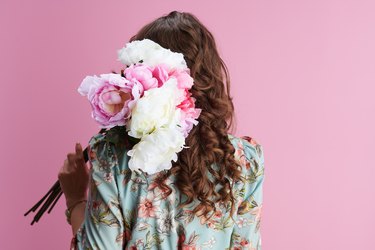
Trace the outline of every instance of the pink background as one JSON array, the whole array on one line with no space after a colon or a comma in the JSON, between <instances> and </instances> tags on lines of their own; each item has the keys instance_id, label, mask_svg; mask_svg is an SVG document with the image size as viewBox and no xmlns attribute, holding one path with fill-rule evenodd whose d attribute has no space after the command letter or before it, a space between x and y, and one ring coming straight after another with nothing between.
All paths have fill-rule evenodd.
<instances>
[{"instance_id":1,"label":"pink background","mask_svg":"<svg viewBox=\"0 0 375 250\"><path fill-rule=\"evenodd\" d=\"M4 1L0 3L1 44L0 49L1 90L0 95L1 119L1 159L0 190L1 198L0 249L68 249L72 231L64 217L65 199L61 199L52 213L45 216L39 223L29 226L33 216L22 216L48 189L57 179L57 174L68 152L73 152L75 141L87 145L89 138L100 129L90 116L90 105L76 90L84 76L119 70L121 65L116 60L116 52L142 25L172 10L192 12L212 31L217 40L220 52L229 67L238 120L238 128L235 135L251 135L264 147L265 161L264 208L262 216L262 241L264 250L375 249L375 190L374 183L375 117L375 5L374 1L325 0L305 1L292 0L278 1L154 1L68 1Z\"/></svg>"}]
</instances>

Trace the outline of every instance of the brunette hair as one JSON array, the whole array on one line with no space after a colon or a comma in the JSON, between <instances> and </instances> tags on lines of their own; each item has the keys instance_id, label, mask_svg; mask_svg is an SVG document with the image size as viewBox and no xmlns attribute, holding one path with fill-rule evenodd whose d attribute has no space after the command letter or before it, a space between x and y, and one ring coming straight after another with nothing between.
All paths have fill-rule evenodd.
<instances>
[{"instance_id":1,"label":"brunette hair","mask_svg":"<svg viewBox=\"0 0 375 250\"><path fill-rule=\"evenodd\" d=\"M157 178L161 188L168 190L167 195L171 194L171 189L163 182L171 173L176 175L176 185L182 194L186 195L187 199L178 206L183 207L197 199L199 203L193 210L194 215L207 217L209 213L216 211L215 203L223 202L230 207L230 214L233 215L235 200L232 185L240 179L241 167L234 159L235 150L228 136L235 120L234 107L230 93L230 82L229 73L226 65L219 55L213 35L192 13L173 11L167 15L160 17L144 26L137 34L131 37L130 41L146 39L152 40L163 47L183 54L195 83L190 90L196 100L195 105L203 110L198 119L199 123L191 130L186 140L186 144L189 148L184 149L178 153L178 161L173 163L172 168ZM214 162L217 167L213 167ZM212 178L207 177L211 174Z\"/></svg>"}]
</instances>

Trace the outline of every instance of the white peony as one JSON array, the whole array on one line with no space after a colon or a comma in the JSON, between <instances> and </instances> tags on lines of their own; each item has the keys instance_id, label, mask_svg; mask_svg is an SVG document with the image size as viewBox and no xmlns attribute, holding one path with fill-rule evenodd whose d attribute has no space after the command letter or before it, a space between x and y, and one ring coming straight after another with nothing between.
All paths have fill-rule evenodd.
<instances>
[{"instance_id":1,"label":"white peony","mask_svg":"<svg viewBox=\"0 0 375 250\"><path fill-rule=\"evenodd\" d=\"M184 148L185 138L179 128L171 126L171 127L160 128L156 129L153 133L146 135L142 137L141 141L134 145L132 149L128 151L127 155L131 157L128 163L131 170L135 170L140 169L145 172L149 174L154 174L163 170L171 169L172 165L172 160L176 162L178 157L177 158L177 153L181 151Z\"/></svg>"},{"instance_id":2,"label":"white peony","mask_svg":"<svg viewBox=\"0 0 375 250\"><path fill-rule=\"evenodd\" d=\"M184 90L177 87L177 81L175 78L171 78L161 86L162 87L149 89L144 92L144 96L138 100L132 110L131 119L126 123L127 130L129 135L136 138L141 138L159 128L173 126L181 125L181 109L175 107L184 100Z\"/></svg>"},{"instance_id":3,"label":"white peony","mask_svg":"<svg viewBox=\"0 0 375 250\"><path fill-rule=\"evenodd\" d=\"M117 51L118 57L118 61L120 61L126 65L130 66L132 64L138 63L142 60L145 65L146 64L152 67L160 64L164 64L173 69L187 69L187 65L182 53L173 52L169 49L164 48L157 43L149 39L145 39L141 40L138 40L128 43L122 48Z\"/></svg>"}]
</instances>

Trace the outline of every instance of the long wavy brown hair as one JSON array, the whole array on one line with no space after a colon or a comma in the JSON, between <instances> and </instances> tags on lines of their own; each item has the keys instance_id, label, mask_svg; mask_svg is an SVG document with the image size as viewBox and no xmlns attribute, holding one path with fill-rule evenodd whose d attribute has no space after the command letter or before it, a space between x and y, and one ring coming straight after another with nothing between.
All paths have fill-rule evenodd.
<instances>
[{"instance_id":1,"label":"long wavy brown hair","mask_svg":"<svg viewBox=\"0 0 375 250\"><path fill-rule=\"evenodd\" d=\"M210 213L216 211L215 203L224 202L230 209L231 217L234 212L235 197L233 191L233 184L240 180L241 166L234 158L235 149L228 137L228 133L232 133L233 125L235 120L234 107L230 93L230 79L228 70L226 65L219 55L213 35L192 13L173 11L167 15L160 17L144 26L137 34L131 37L130 41L146 39L152 40L163 47L183 54L195 83L190 91L196 100L195 105L203 110L198 119L199 123L191 130L186 140L186 145L190 147L178 152L178 161L174 162L171 169L158 176L157 180L161 188L168 190L167 195L172 192L171 188L165 184L164 180L171 174L176 174L175 184L182 194L186 195L186 200L180 202L179 207L183 207L191 203L196 199L200 201L193 211L194 215L207 217ZM212 181L208 176L210 172ZM212 166L215 162L217 167Z\"/></svg>"}]
</instances>

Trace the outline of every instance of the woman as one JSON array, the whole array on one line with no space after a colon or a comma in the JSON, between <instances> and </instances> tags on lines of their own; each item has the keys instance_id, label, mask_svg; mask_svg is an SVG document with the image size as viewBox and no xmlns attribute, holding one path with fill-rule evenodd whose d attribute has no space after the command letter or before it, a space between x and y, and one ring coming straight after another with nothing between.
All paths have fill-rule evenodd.
<instances>
[{"instance_id":1,"label":"woman","mask_svg":"<svg viewBox=\"0 0 375 250\"><path fill-rule=\"evenodd\" d=\"M237 137L228 132L233 120L234 108L230 94L230 84L228 71L217 50L214 38L207 28L192 14L173 11L167 15L159 18L143 27L130 41L149 39L172 51L183 54L194 80L194 85L191 90L192 95L196 100L196 106L202 109L198 125L193 128L186 139L189 148L184 148L178 155L178 159L170 170L150 175L137 173L129 169L126 154L130 145L106 144L106 140L117 133L97 134L89 140L90 171L86 166L83 156L81 144L77 144L75 153L69 153L59 173L59 178L66 200L66 204L71 212L71 222L73 233L71 249L202 249L206 247L214 249L261 249L260 216L262 205L262 189L264 177L264 159L262 146L249 136ZM103 165L109 166L109 172L103 171Z\"/></svg>"}]
</instances>

